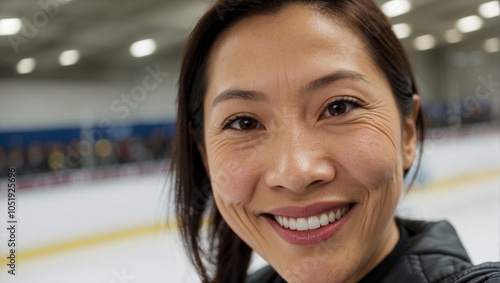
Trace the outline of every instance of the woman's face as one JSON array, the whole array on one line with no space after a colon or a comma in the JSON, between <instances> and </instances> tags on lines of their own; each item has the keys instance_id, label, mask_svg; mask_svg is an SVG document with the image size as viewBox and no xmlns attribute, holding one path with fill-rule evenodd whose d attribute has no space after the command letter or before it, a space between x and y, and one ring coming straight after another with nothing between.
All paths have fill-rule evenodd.
<instances>
[{"instance_id":1,"label":"woman's face","mask_svg":"<svg viewBox=\"0 0 500 283\"><path fill-rule=\"evenodd\" d=\"M199 145L210 177L217 207L228 225L254 250L266 260L289 282L342 282L357 281L374 267L392 250L398 239L398 231L393 219L393 214L398 203L402 186L402 171L411 165L415 154L416 135L413 119L400 117L388 81L369 56L367 48L350 29L311 9L297 5L289 7L274 15L255 16L239 22L220 37L212 50L208 70L208 87L204 103L204 145Z\"/></svg>"}]
</instances>

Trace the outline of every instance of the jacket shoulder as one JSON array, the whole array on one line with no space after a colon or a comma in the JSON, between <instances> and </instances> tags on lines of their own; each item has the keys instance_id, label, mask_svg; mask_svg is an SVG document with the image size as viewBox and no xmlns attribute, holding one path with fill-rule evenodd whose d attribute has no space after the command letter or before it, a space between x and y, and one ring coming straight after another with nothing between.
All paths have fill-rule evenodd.
<instances>
[{"instance_id":1,"label":"jacket shoulder","mask_svg":"<svg viewBox=\"0 0 500 283\"><path fill-rule=\"evenodd\" d=\"M500 282L500 262L495 263L491 262L489 263L485 263L475 266L469 268L455 275L449 277L438 283L496 283Z\"/></svg>"},{"instance_id":2,"label":"jacket shoulder","mask_svg":"<svg viewBox=\"0 0 500 283\"><path fill-rule=\"evenodd\" d=\"M475 266L471 262L452 225L446 221L434 222L412 221L398 219L399 223L403 225L408 231L410 235L410 242L406 252L387 276L385 282L405 282L446 283L486 283L499 282L499 263L487 263Z\"/></svg>"}]
</instances>

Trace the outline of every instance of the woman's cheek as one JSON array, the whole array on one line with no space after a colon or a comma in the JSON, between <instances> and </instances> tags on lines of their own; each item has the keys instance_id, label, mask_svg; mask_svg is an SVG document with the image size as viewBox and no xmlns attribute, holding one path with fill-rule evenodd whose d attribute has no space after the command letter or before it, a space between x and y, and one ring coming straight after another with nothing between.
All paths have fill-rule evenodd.
<instances>
[{"instance_id":1,"label":"woman's cheek","mask_svg":"<svg viewBox=\"0 0 500 283\"><path fill-rule=\"evenodd\" d=\"M213 159L213 162L210 166L210 173L212 188L220 200L224 202L225 205L229 205L235 207L242 206L248 204L251 200L258 182L258 177L256 177L256 168L258 168L255 164L256 156L240 156L240 154L229 154L229 156L225 157L226 155Z\"/></svg>"},{"instance_id":2,"label":"woman's cheek","mask_svg":"<svg viewBox=\"0 0 500 283\"><path fill-rule=\"evenodd\" d=\"M372 188L377 188L384 187L395 178L398 173L398 167L401 162L398 153L398 148L395 148L396 143L389 139L388 135L372 130L368 131L360 132L355 140L350 139L349 144L356 144L356 147L351 147L349 154L346 154L343 162L348 174L361 182L365 187Z\"/></svg>"}]
</instances>

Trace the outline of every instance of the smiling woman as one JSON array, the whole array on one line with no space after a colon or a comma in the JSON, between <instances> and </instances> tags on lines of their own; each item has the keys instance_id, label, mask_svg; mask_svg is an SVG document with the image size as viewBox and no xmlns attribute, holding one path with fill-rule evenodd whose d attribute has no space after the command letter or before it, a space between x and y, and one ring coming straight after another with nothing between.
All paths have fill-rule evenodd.
<instances>
[{"instance_id":1,"label":"smiling woman","mask_svg":"<svg viewBox=\"0 0 500 283\"><path fill-rule=\"evenodd\" d=\"M403 181L412 165L418 166L418 144L423 142L423 127L419 97L407 59L387 20L374 4L367 0L307 1L279 1L237 0L221 1L208 11L195 27L185 51L180 79L176 146L173 161L176 183L176 208L184 242L203 282L437 282L450 278L448 282L468 282L471 277L482 277L484 281L498 279L498 265L491 264L473 267L449 223L426 223L397 219L394 214L403 188ZM246 273L253 250L262 256L270 265L247 278ZM208 247L203 246L203 220L206 215L211 217L208 226Z\"/></svg>"}]
</instances>

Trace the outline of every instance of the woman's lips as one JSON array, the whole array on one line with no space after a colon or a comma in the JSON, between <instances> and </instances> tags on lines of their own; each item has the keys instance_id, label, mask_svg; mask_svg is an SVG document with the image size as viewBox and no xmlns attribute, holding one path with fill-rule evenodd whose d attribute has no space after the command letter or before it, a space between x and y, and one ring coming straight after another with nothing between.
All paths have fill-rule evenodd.
<instances>
[{"instance_id":1,"label":"woman's lips","mask_svg":"<svg viewBox=\"0 0 500 283\"><path fill-rule=\"evenodd\" d=\"M305 207L297 207L293 206L276 209L269 212L266 218L277 233L286 241L292 244L301 245L308 245L320 243L336 234L342 227L352 213L354 206L352 203L334 203L323 203Z\"/></svg>"},{"instance_id":2,"label":"woman's lips","mask_svg":"<svg viewBox=\"0 0 500 283\"><path fill-rule=\"evenodd\" d=\"M304 206L289 206L273 209L266 213L277 216L296 217L294 218L303 217L307 217L320 214L324 212L329 212L329 211L351 205L353 203L345 202L322 202Z\"/></svg>"}]
</instances>

